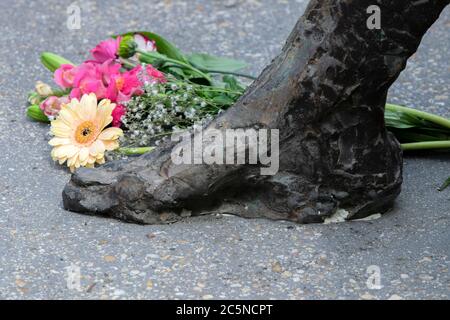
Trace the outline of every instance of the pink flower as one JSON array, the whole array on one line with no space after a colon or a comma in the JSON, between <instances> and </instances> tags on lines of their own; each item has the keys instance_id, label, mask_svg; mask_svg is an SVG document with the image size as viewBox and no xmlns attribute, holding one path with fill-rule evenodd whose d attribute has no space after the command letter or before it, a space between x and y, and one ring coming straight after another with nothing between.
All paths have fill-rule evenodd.
<instances>
[{"instance_id":1,"label":"pink flower","mask_svg":"<svg viewBox=\"0 0 450 320\"><path fill-rule=\"evenodd\" d=\"M94 62L101 63L111 59L115 60L118 56L118 51L121 39L121 37L117 37L116 39L110 39L100 42L95 48L91 50L91 53L94 59Z\"/></svg>"},{"instance_id":2,"label":"pink flower","mask_svg":"<svg viewBox=\"0 0 450 320\"><path fill-rule=\"evenodd\" d=\"M115 74L111 76L111 80L108 87L106 95L107 98L114 102L118 102L119 103L128 101L132 96L137 95L141 95L143 92L141 83L138 78L138 74L141 70L141 66L137 66L131 70L120 74Z\"/></svg>"},{"instance_id":3,"label":"pink flower","mask_svg":"<svg viewBox=\"0 0 450 320\"><path fill-rule=\"evenodd\" d=\"M117 105L113 111L112 114L113 120L112 125L115 127L120 127L121 125L121 119L124 114L125 116L126 110L126 108L122 105Z\"/></svg>"},{"instance_id":4,"label":"pink flower","mask_svg":"<svg viewBox=\"0 0 450 320\"><path fill-rule=\"evenodd\" d=\"M77 68L76 74L74 79L73 88L71 92L70 97L79 99L83 94L95 93L99 100L105 97L106 89L105 85L103 83L101 74L98 71L95 63L88 62L84 63Z\"/></svg>"},{"instance_id":5,"label":"pink flower","mask_svg":"<svg viewBox=\"0 0 450 320\"><path fill-rule=\"evenodd\" d=\"M101 100L107 96L107 89L113 79L120 74L121 65L111 60L107 60L101 64L90 62L86 62L77 67L75 77L73 83L73 88L70 95L71 98L79 98L84 94L95 93L98 99Z\"/></svg>"},{"instance_id":6,"label":"pink flower","mask_svg":"<svg viewBox=\"0 0 450 320\"><path fill-rule=\"evenodd\" d=\"M140 34L133 34L133 39L137 46L137 49L140 50L148 52L153 52L157 51L157 49L155 41L149 39L145 36ZM130 60L135 62L139 62L139 60L135 54L134 56L130 58Z\"/></svg>"},{"instance_id":7,"label":"pink flower","mask_svg":"<svg viewBox=\"0 0 450 320\"><path fill-rule=\"evenodd\" d=\"M62 104L66 104L70 102L69 98L65 96L61 97L51 96L46 99L40 104L40 109L43 110L44 114L49 117L53 117L57 116L61 108Z\"/></svg>"},{"instance_id":8,"label":"pink flower","mask_svg":"<svg viewBox=\"0 0 450 320\"><path fill-rule=\"evenodd\" d=\"M150 65L146 66L146 73L142 73L142 67L143 66L139 65L129 71L121 74L113 74L107 90L106 97L112 101L120 103L128 101L132 96L139 95L143 94L142 85L140 78L144 81L165 83L166 81L163 73L159 71Z\"/></svg>"},{"instance_id":9,"label":"pink flower","mask_svg":"<svg viewBox=\"0 0 450 320\"><path fill-rule=\"evenodd\" d=\"M113 60L108 60L104 62L104 63L96 65L97 71L101 76L102 80L106 87L107 86L108 86L111 80L112 75L115 75L120 74L120 70L122 66L120 63L117 63Z\"/></svg>"},{"instance_id":10,"label":"pink flower","mask_svg":"<svg viewBox=\"0 0 450 320\"><path fill-rule=\"evenodd\" d=\"M54 80L62 89L70 88L73 86L73 82L75 77L76 69L73 65L67 64L63 64L55 71L54 76Z\"/></svg>"},{"instance_id":11,"label":"pink flower","mask_svg":"<svg viewBox=\"0 0 450 320\"><path fill-rule=\"evenodd\" d=\"M147 80L144 74L144 79L146 79L146 81L155 81L160 83L164 83L167 82L167 81L163 73L155 68L151 65L147 65L146 69L147 73L150 78L147 78Z\"/></svg>"}]
</instances>

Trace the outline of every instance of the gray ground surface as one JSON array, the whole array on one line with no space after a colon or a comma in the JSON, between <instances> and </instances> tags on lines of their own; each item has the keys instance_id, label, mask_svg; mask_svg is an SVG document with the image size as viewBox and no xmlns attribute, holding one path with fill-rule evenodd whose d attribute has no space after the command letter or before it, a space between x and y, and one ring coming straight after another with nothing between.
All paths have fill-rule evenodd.
<instances>
[{"instance_id":1,"label":"gray ground surface","mask_svg":"<svg viewBox=\"0 0 450 320\"><path fill-rule=\"evenodd\" d=\"M167 226L138 226L66 212L61 207L61 191L70 174L52 163L49 155L50 147L46 145L48 127L28 121L24 115L25 93L32 88L36 80L50 81L50 76L38 62L39 53L45 50L57 52L75 61L85 58L88 50L108 34L136 29L147 29L166 35L185 50L210 52L246 59L252 66L251 71L256 74L276 53L305 7L305 1L259 0L237 1L208 0L182 1L82 1L82 29L70 31L66 27L67 1L0 1L2 41L0 48L0 147L0 298L12 299L45 298L201 298L205 299L266 298L300 299L311 298L436 298L450 298L449 257L450 190L440 193L435 190L450 173L450 156L418 156L406 158L404 191L399 198L395 210L376 221L325 225L298 226L289 223L242 219L233 217L202 217ZM422 47L391 91L390 100L450 116L449 83L450 7L425 37ZM81 292L67 288L67 266L81 267ZM367 267L380 266L382 289L373 291L367 287Z\"/></svg>"}]
</instances>

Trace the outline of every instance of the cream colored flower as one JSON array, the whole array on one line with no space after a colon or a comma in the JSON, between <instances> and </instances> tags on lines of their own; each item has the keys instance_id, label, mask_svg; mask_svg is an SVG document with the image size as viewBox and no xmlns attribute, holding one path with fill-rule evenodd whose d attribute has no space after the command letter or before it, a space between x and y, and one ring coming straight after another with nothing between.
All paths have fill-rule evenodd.
<instances>
[{"instance_id":1,"label":"cream colored flower","mask_svg":"<svg viewBox=\"0 0 450 320\"><path fill-rule=\"evenodd\" d=\"M42 97L47 97L53 95L53 93L52 89L49 85L44 83L40 81L37 81L35 87L37 93Z\"/></svg>"},{"instance_id":2,"label":"cream colored flower","mask_svg":"<svg viewBox=\"0 0 450 320\"><path fill-rule=\"evenodd\" d=\"M62 105L61 109L57 118L51 122L51 132L55 137L49 141L49 144L54 147L51 152L52 159L62 164L67 161L67 165L72 172L81 166L88 167L94 167L95 163L101 164L105 162L104 155L106 150L110 151L119 148L118 138L123 135L123 131L118 128L112 127L105 129L113 120L111 114L116 105L105 99L100 102L97 107L97 99L94 93L83 95L80 101L76 99L72 99L70 103Z\"/></svg>"}]
</instances>

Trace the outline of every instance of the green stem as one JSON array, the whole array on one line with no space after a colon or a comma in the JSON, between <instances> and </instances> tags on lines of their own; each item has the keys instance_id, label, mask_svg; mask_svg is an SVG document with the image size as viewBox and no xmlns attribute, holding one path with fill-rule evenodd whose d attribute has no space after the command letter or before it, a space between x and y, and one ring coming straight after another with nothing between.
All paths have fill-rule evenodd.
<instances>
[{"instance_id":1,"label":"green stem","mask_svg":"<svg viewBox=\"0 0 450 320\"><path fill-rule=\"evenodd\" d=\"M123 147L118 149L117 148L117 152L121 153L121 154L130 156L131 155L142 155L149 152L153 151L156 148L154 147L131 147L133 148L127 147Z\"/></svg>"},{"instance_id":2,"label":"green stem","mask_svg":"<svg viewBox=\"0 0 450 320\"><path fill-rule=\"evenodd\" d=\"M199 89L199 90L211 92L219 92L231 94L237 95L241 95L244 93L239 91L234 91L221 88L217 87L208 87L206 86L201 89Z\"/></svg>"},{"instance_id":3,"label":"green stem","mask_svg":"<svg viewBox=\"0 0 450 320\"><path fill-rule=\"evenodd\" d=\"M447 179L438 190L441 191L443 191L450 186L450 177L448 178Z\"/></svg>"},{"instance_id":4,"label":"green stem","mask_svg":"<svg viewBox=\"0 0 450 320\"><path fill-rule=\"evenodd\" d=\"M120 59L120 61L122 65L131 69L137 66L136 65L136 64L127 59Z\"/></svg>"},{"instance_id":5,"label":"green stem","mask_svg":"<svg viewBox=\"0 0 450 320\"><path fill-rule=\"evenodd\" d=\"M70 94L70 90L65 90L55 89L54 91L53 89L52 96L54 96L61 97L66 96Z\"/></svg>"},{"instance_id":6,"label":"green stem","mask_svg":"<svg viewBox=\"0 0 450 320\"><path fill-rule=\"evenodd\" d=\"M227 71L219 70L207 69L201 68L196 69L199 70L203 72L212 73L222 74L229 75L233 75L235 76L247 78L252 80L256 80L257 78L257 77L250 75L242 73L236 72ZM170 65L168 66L182 68L178 65L175 65Z\"/></svg>"},{"instance_id":7,"label":"green stem","mask_svg":"<svg viewBox=\"0 0 450 320\"><path fill-rule=\"evenodd\" d=\"M258 78L251 75L246 74L237 72L230 72L218 70L215 70L203 69L201 70L207 72L211 73L224 74L233 75L235 76L247 78L252 80L256 80Z\"/></svg>"},{"instance_id":8,"label":"green stem","mask_svg":"<svg viewBox=\"0 0 450 320\"><path fill-rule=\"evenodd\" d=\"M224 88L211 86L203 85L191 82L192 81L187 80L194 89L199 88L198 90L206 91L219 92L227 93L232 94L241 95L245 92L243 91L239 91L229 90ZM171 81L176 84L182 85L185 83L182 81L176 80L178 81Z\"/></svg>"},{"instance_id":9,"label":"green stem","mask_svg":"<svg viewBox=\"0 0 450 320\"><path fill-rule=\"evenodd\" d=\"M135 51L138 52L141 56L147 57L151 59L159 59L164 60L164 61L173 63L186 69L188 69L196 73L210 82L212 82L211 77L198 69L184 62L179 61L159 54L156 56L148 52L140 50Z\"/></svg>"},{"instance_id":10,"label":"green stem","mask_svg":"<svg viewBox=\"0 0 450 320\"><path fill-rule=\"evenodd\" d=\"M396 105L392 104L386 104L386 109L390 110L391 111L397 111L406 113L412 115L416 116L423 119L434 123L446 128L450 128L450 119L445 118L437 115L432 114L422 111L406 107Z\"/></svg>"},{"instance_id":11,"label":"green stem","mask_svg":"<svg viewBox=\"0 0 450 320\"><path fill-rule=\"evenodd\" d=\"M422 142L406 143L401 145L402 149L405 151L421 150L440 149L450 149L450 140L445 140L447 141L432 141Z\"/></svg>"}]
</instances>

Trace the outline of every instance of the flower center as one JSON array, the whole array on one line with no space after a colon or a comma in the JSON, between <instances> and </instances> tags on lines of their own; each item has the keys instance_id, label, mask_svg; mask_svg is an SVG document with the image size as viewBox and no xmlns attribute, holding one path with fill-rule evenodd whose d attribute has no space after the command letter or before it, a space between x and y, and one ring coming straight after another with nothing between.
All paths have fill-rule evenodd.
<instances>
[{"instance_id":1,"label":"flower center","mask_svg":"<svg viewBox=\"0 0 450 320\"><path fill-rule=\"evenodd\" d=\"M90 121L85 121L78 126L75 132L75 139L77 143L82 144L86 144L92 142L96 137L97 129L94 123Z\"/></svg>"},{"instance_id":2,"label":"flower center","mask_svg":"<svg viewBox=\"0 0 450 320\"><path fill-rule=\"evenodd\" d=\"M115 82L117 90L120 91L123 89L124 83L124 78L122 77L118 77L120 78L117 78Z\"/></svg>"},{"instance_id":3,"label":"flower center","mask_svg":"<svg viewBox=\"0 0 450 320\"><path fill-rule=\"evenodd\" d=\"M72 82L74 80L74 76L72 72L69 72L67 71L63 73L63 77L70 82Z\"/></svg>"}]
</instances>

